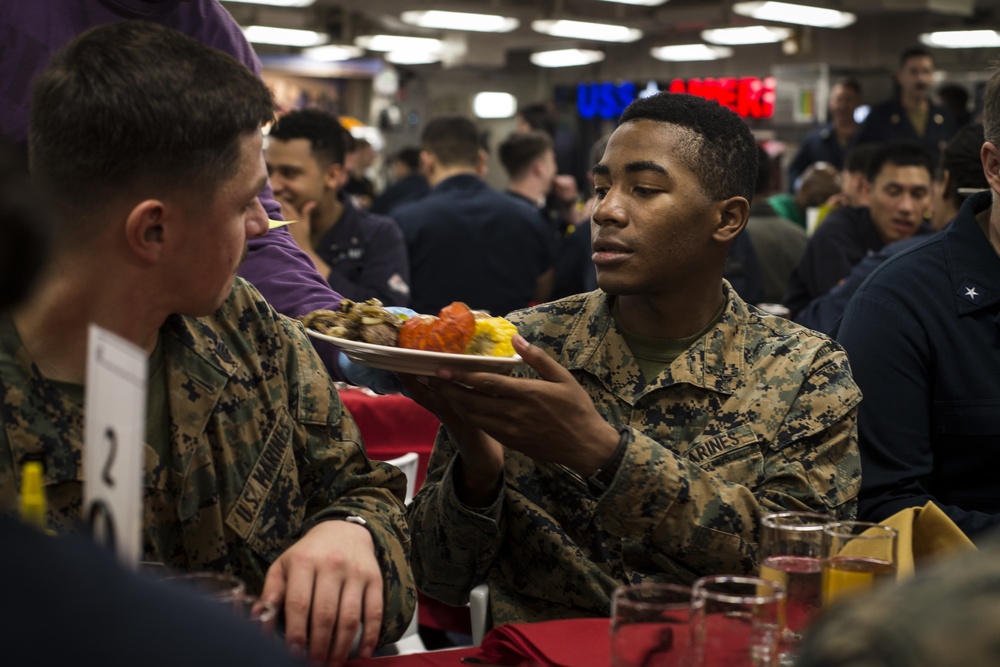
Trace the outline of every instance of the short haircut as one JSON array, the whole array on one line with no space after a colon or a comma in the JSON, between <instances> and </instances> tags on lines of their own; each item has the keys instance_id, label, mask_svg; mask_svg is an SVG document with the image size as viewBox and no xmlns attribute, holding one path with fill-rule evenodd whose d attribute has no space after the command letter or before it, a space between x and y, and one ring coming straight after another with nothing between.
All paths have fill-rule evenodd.
<instances>
[{"instance_id":1,"label":"short haircut","mask_svg":"<svg viewBox=\"0 0 1000 667\"><path fill-rule=\"evenodd\" d=\"M534 130L542 131L548 134L550 137L554 137L557 128L557 124L556 120L545 105L540 103L535 103L524 107L518 112L522 119Z\"/></svg>"},{"instance_id":2,"label":"short haircut","mask_svg":"<svg viewBox=\"0 0 1000 667\"><path fill-rule=\"evenodd\" d=\"M913 46L904 50L901 54L899 60L899 64L900 68L904 67L909 59L917 57L922 57L930 58L933 62L934 60L933 54L926 48L919 46Z\"/></svg>"},{"instance_id":3,"label":"short haircut","mask_svg":"<svg viewBox=\"0 0 1000 667\"><path fill-rule=\"evenodd\" d=\"M622 113L620 123L646 119L672 124L687 129L690 133L690 142L683 146L679 146L676 155L697 177L704 192L713 200L720 201L738 195L751 202L758 175L758 162L757 143L748 126L736 113L716 102L689 94L662 92L651 96L634 100Z\"/></svg>"},{"instance_id":4,"label":"short haircut","mask_svg":"<svg viewBox=\"0 0 1000 667\"><path fill-rule=\"evenodd\" d=\"M878 175L888 163L898 167L907 167L912 166L925 168L930 178L934 178L935 170L934 159L930 152L919 143L909 140L895 140L879 143L869 159L865 176L869 183L873 183Z\"/></svg>"},{"instance_id":5,"label":"short haircut","mask_svg":"<svg viewBox=\"0 0 1000 667\"><path fill-rule=\"evenodd\" d=\"M235 175L240 165L241 140L274 118L271 92L251 71L234 58L167 27L144 21L125 21L97 27L78 36L52 58L35 83L29 125L29 156L32 174L56 214L59 243L90 235L79 218L98 220L100 208L110 200L124 196L176 192L211 198L219 185Z\"/></svg>"},{"instance_id":6,"label":"short haircut","mask_svg":"<svg viewBox=\"0 0 1000 667\"><path fill-rule=\"evenodd\" d=\"M868 169L868 164L872 155L878 147L878 143L863 143L850 148L845 157L844 162L843 171L849 173L861 173L867 177Z\"/></svg>"},{"instance_id":7,"label":"short haircut","mask_svg":"<svg viewBox=\"0 0 1000 667\"><path fill-rule=\"evenodd\" d=\"M757 149L758 155L758 168L757 179L755 183L754 195L765 195L770 192L772 180L772 161L768 153L762 146L758 145Z\"/></svg>"},{"instance_id":8,"label":"short haircut","mask_svg":"<svg viewBox=\"0 0 1000 667\"><path fill-rule=\"evenodd\" d=\"M1000 147L1000 60L993 62L993 73L986 85L983 94L983 119L985 139L995 145Z\"/></svg>"},{"instance_id":9,"label":"short haircut","mask_svg":"<svg viewBox=\"0 0 1000 667\"><path fill-rule=\"evenodd\" d=\"M835 86L839 85L843 87L851 90L860 97L863 94L861 85L859 81L852 77L841 77L836 80L833 85Z\"/></svg>"},{"instance_id":10,"label":"short haircut","mask_svg":"<svg viewBox=\"0 0 1000 667\"><path fill-rule=\"evenodd\" d=\"M421 147L430 153L444 166L451 167L458 166L475 168L478 164L481 137L475 123L465 116L455 115L437 117L431 120L424 129L421 136Z\"/></svg>"},{"instance_id":11,"label":"short haircut","mask_svg":"<svg viewBox=\"0 0 1000 667\"><path fill-rule=\"evenodd\" d=\"M414 171L419 169L420 163L420 149L415 147L404 147L398 151L394 159L401 162Z\"/></svg>"},{"instance_id":12,"label":"short haircut","mask_svg":"<svg viewBox=\"0 0 1000 667\"><path fill-rule=\"evenodd\" d=\"M533 163L547 152L553 150L553 142L550 136L544 132L536 130L528 132L514 132L498 146L498 156L510 179L517 180L523 177L528 171Z\"/></svg>"},{"instance_id":13,"label":"short haircut","mask_svg":"<svg viewBox=\"0 0 1000 667\"><path fill-rule=\"evenodd\" d=\"M953 201L960 201L965 197L957 192L959 188L989 189L988 185L979 153L984 142L984 131L982 123L970 123L959 129L949 142L942 155L941 167L949 173L945 197Z\"/></svg>"},{"instance_id":14,"label":"short haircut","mask_svg":"<svg viewBox=\"0 0 1000 667\"><path fill-rule=\"evenodd\" d=\"M292 111L280 117L270 131L269 137L283 141L298 139L307 139L310 143L312 156L325 167L334 164L343 164L347 148L347 137L349 133L341 124L336 116L329 112L318 109L301 109Z\"/></svg>"}]
</instances>

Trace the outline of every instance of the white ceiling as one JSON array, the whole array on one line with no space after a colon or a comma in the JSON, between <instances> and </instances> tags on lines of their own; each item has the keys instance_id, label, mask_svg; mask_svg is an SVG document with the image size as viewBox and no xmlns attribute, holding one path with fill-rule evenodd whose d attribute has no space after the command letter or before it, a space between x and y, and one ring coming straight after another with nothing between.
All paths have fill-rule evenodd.
<instances>
[{"instance_id":1,"label":"white ceiling","mask_svg":"<svg viewBox=\"0 0 1000 667\"><path fill-rule=\"evenodd\" d=\"M614 49L603 42L584 42L552 37L533 32L530 27L531 20L547 18L567 18L628 25L642 29L646 35L636 46L648 51L652 46L700 41L699 34L704 28L750 24L751 20L732 14L730 0L671 0L657 7L644 7L592 0L443 0L432 4L416 0L317 0L312 7L291 9L224 1L226 7L242 25L257 24L328 31L332 42L351 43L355 36L377 32L443 38L457 44L461 55L445 67L502 69L524 63L531 51L576 47ZM863 27L866 22L884 21L887 14L906 25L919 26L924 30L971 28L1000 28L1000 0L797 0L801 2L855 12L858 17L857 27ZM513 32L500 35L455 31L426 30L403 24L399 17L403 11L428 8L485 13L495 13L518 18L522 25ZM296 49L261 45L256 47L260 53L294 53Z\"/></svg>"}]
</instances>

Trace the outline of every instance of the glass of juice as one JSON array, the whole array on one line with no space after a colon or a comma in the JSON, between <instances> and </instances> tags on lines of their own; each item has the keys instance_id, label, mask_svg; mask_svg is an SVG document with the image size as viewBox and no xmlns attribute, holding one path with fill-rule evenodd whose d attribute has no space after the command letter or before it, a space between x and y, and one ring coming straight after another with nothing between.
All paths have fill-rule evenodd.
<instances>
[{"instance_id":1,"label":"glass of juice","mask_svg":"<svg viewBox=\"0 0 1000 667\"><path fill-rule=\"evenodd\" d=\"M662 667L687 667L691 643L691 589L683 586L663 583L643 583L621 586L613 591L611 611L611 667L645 667L651 665Z\"/></svg>"},{"instance_id":2,"label":"glass of juice","mask_svg":"<svg viewBox=\"0 0 1000 667\"><path fill-rule=\"evenodd\" d=\"M856 521L842 521L829 524L824 529L825 550L826 554L823 564L822 586L823 590L823 606L827 607L842 599L871 591L877 586L888 581L894 581L896 574L898 535L895 529L875 523Z\"/></svg>"},{"instance_id":3,"label":"glass of juice","mask_svg":"<svg viewBox=\"0 0 1000 667\"><path fill-rule=\"evenodd\" d=\"M822 565L825 554L824 527L836 521L835 517L819 513L799 511L789 511L765 515L762 520L758 556L761 578L779 584L785 588L786 596L782 611L784 624L779 646L779 662L784 665L792 663L803 634L822 608Z\"/></svg>"}]
</instances>

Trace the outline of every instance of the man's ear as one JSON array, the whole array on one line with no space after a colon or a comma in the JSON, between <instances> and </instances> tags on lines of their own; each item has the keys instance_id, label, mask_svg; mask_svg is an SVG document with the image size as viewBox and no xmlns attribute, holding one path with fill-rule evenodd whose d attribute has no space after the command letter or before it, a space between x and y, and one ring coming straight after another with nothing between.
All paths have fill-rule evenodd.
<instances>
[{"instance_id":1,"label":"man's ear","mask_svg":"<svg viewBox=\"0 0 1000 667\"><path fill-rule=\"evenodd\" d=\"M166 238L166 232L167 206L161 200L150 199L141 201L132 208L126 219L126 240L130 249L137 258L146 263L155 263L162 257Z\"/></svg>"},{"instance_id":2,"label":"man's ear","mask_svg":"<svg viewBox=\"0 0 1000 667\"><path fill-rule=\"evenodd\" d=\"M733 241L745 227L749 214L750 206L748 200L742 197L735 196L718 203L719 216L713 238L721 243L728 243Z\"/></svg>"},{"instance_id":3,"label":"man's ear","mask_svg":"<svg viewBox=\"0 0 1000 667\"><path fill-rule=\"evenodd\" d=\"M986 178L991 188L995 193L1000 192L1000 149L992 142L986 141L981 148L981 160Z\"/></svg>"},{"instance_id":4,"label":"man's ear","mask_svg":"<svg viewBox=\"0 0 1000 667\"><path fill-rule=\"evenodd\" d=\"M347 182L347 174L343 164L332 163L323 171L323 178L324 184L327 189L340 191Z\"/></svg>"}]
</instances>

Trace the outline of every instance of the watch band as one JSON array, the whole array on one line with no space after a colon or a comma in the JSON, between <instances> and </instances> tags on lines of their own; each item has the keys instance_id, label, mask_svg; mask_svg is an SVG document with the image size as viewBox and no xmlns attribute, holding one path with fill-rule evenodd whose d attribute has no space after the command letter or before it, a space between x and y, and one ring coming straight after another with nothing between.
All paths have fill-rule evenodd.
<instances>
[{"instance_id":1,"label":"watch band","mask_svg":"<svg viewBox=\"0 0 1000 667\"><path fill-rule=\"evenodd\" d=\"M597 496L602 495L611 485L624 457L632 432L629 426L619 427L620 437L618 445L611 458L591 476L587 478L586 483L592 495Z\"/></svg>"}]
</instances>

